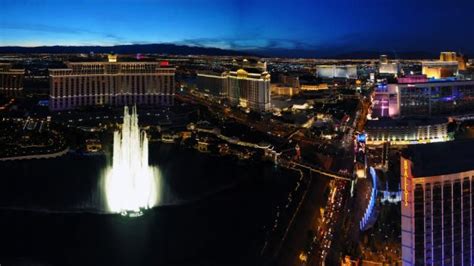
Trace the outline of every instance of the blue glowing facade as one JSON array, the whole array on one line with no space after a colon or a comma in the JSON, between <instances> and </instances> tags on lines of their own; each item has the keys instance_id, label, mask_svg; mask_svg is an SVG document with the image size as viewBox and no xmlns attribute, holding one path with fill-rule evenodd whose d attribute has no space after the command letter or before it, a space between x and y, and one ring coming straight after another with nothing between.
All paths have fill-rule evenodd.
<instances>
[{"instance_id":1,"label":"blue glowing facade","mask_svg":"<svg viewBox=\"0 0 474 266\"><path fill-rule=\"evenodd\" d=\"M370 166L369 170L372 178L372 187L370 196L369 203L366 209L363 217L361 221L360 222L360 230L362 231L366 230L370 227L371 227L376 218L375 215L375 209L377 197L377 176L374 168Z\"/></svg>"}]
</instances>

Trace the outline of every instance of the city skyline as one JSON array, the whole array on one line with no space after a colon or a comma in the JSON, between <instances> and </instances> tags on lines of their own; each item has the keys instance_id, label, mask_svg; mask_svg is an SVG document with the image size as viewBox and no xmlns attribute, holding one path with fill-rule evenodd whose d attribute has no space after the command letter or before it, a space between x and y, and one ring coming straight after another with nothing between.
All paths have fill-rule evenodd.
<instances>
[{"instance_id":1,"label":"city skyline","mask_svg":"<svg viewBox=\"0 0 474 266\"><path fill-rule=\"evenodd\" d=\"M362 265L474 265L474 31L471 26L474 0L292 0L114 0L4 0L0 2L0 174L0 265L260 265L264 266L325 265L357 266Z\"/></svg>"},{"instance_id":2,"label":"city skyline","mask_svg":"<svg viewBox=\"0 0 474 266\"><path fill-rule=\"evenodd\" d=\"M43 1L17 1L2 4L2 19L0 19L0 46L98 45L105 46L128 44L169 43L202 47L211 47L250 52L263 55L296 56L312 56L331 55L363 51L387 51L397 53L418 51L430 52L449 50L470 54L474 51L469 45L474 39L474 34L469 34L470 29L461 26L469 24L469 12L474 5L471 1L456 1L451 8L439 8L443 1L378 1L370 0L358 1L344 0L332 3L302 0L278 3L266 0L256 2L252 1L233 1L219 2L211 0L179 1L94 1L86 0L65 3L61 1L45 0Z\"/></svg>"}]
</instances>

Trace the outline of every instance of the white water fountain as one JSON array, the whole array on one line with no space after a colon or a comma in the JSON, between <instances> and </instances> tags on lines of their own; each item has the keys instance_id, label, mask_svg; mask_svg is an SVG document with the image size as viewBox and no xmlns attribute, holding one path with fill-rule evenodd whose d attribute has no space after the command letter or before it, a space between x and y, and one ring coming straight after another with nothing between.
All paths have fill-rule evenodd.
<instances>
[{"instance_id":1,"label":"white water fountain","mask_svg":"<svg viewBox=\"0 0 474 266\"><path fill-rule=\"evenodd\" d=\"M136 108L134 106L130 115L127 105L124 109L123 123L121 131L114 132L113 158L112 167L107 170L105 176L105 190L108 208L109 211L130 216L141 216L143 210L153 207L158 203L159 199L158 190L159 192L158 171L153 167L148 165L148 139L145 132L140 132Z\"/></svg>"}]
</instances>

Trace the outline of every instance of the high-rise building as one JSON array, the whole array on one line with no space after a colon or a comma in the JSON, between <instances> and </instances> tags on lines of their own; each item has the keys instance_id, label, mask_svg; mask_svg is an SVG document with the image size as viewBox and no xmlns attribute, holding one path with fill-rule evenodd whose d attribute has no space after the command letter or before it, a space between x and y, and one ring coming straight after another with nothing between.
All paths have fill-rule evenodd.
<instances>
[{"instance_id":1,"label":"high-rise building","mask_svg":"<svg viewBox=\"0 0 474 266\"><path fill-rule=\"evenodd\" d=\"M440 55L440 61L447 62L455 62L457 61L457 57L456 52L441 52Z\"/></svg>"},{"instance_id":2,"label":"high-rise building","mask_svg":"<svg viewBox=\"0 0 474 266\"><path fill-rule=\"evenodd\" d=\"M400 70L400 67L398 62L389 62L387 55L382 55L380 56L379 65L379 74L386 74L390 75L397 76Z\"/></svg>"},{"instance_id":3,"label":"high-rise building","mask_svg":"<svg viewBox=\"0 0 474 266\"><path fill-rule=\"evenodd\" d=\"M300 83L299 76L295 76L283 74L279 74L278 77L278 83L283 84L281 85L292 87L298 89L299 89L301 85Z\"/></svg>"},{"instance_id":4,"label":"high-rise building","mask_svg":"<svg viewBox=\"0 0 474 266\"><path fill-rule=\"evenodd\" d=\"M271 98L270 75L267 71L261 72L250 72L242 68L235 71L228 71L228 90L227 95L230 102L252 110L265 111L269 110L271 107Z\"/></svg>"},{"instance_id":5,"label":"high-rise building","mask_svg":"<svg viewBox=\"0 0 474 266\"><path fill-rule=\"evenodd\" d=\"M227 92L228 78L226 72L220 74L214 73L203 72L197 74L196 83L197 89L210 94L214 96L218 97L227 98Z\"/></svg>"},{"instance_id":6,"label":"high-rise building","mask_svg":"<svg viewBox=\"0 0 474 266\"><path fill-rule=\"evenodd\" d=\"M401 159L401 181L402 195L401 210L402 216L401 220L402 234L402 257L403 265L474 265L473 240L473 210L474 196L472 192L474 188L474 141L469 140L419 145L413 145L403 152Z\"/></svg>"},{"instance_id":7,"label":"high-rise building","mask_svg":"<svg viewBox=\"0 0 474 266\"><path fill-rule=\"evenodd\" d=\"M316 75L321 78L332 79L356 79L358 78L357 71L357 66L355 65L320 65L316 66Z\"/></svg>"},{"instance_id":8,"label":"high-rise building","mask_svg":"<svg viewBox=\"0 0 474 266\"><path fill-rule=\"evenodd\" d=\"M114 57L110 62L93 62L67 63L68 68L62 69L50 69L50 110L58 110L73 109L86 106L95 106L110 105L117 106L134 104L143 105L171 105L174 103L175 83L175 68L159 62L114 62Z\"/></svg>"},{"instance_id":9,"label":"high-rise building","mask_svg":"<svg viewBox=\"0 0 474 266\"><path fill-rule=\"evenodd\" d=\"M373 114L371 114L373 118L386 117L395 117L399 116L400 111L399 102L399 91L392 85L381 84L375 88L375 92L373 96L372 103L373 105L371 110Z\"/></svg>"},{"instance_id":10,"label":"high-rise building","mask_svg":"<svg viewBox=\"0 0 474 266\"><path fill-rule=\"evenodd\" d=\"M0 92L6 93L19 91L23 90L23 86L24 76L25 72L24 69L13 69L10 63L0 63Z\"/></svg>"},{"instance_id":11,"label":"high-rise building","mask_svg":"<svg viewBox=\"0 0 474 266\"><path fill-rule=\"evenodd\" d=\"M425 61L423 62L422 63L422 74L426 75L429 78L439 79L443 78L452 77L458 74L458 62L456 61Z\"/></svg>"},{"instance_id":12,"label":"high-rise building","mask_svg":"<svg viewBox=\"0 0 474 266\"><path fill-rule=\"evenodd\" d=\"M266 69L266 63L262 62L250 62L245 59L239 63L237 60L232 61L235 69L228 71L226 71L219 75L206 73L197 73L197 88L208 92L215 91L213 94L222 96L227 99L228 99L231 104L257 111L268 111L271 107L271 99L270 76Z\"/></svg>"},{"instance_id":13,"label":"high-rise building","mask_svg":"<svg viewBox=\"0 0 474 266\"><path fill-rule=\"evenodd\" d=\"M458 54L455 52L441 52L439 61L428 61L422 62L422 73L426 75L429 78L433 78L437 79L455 76L458 75L458 70L466 70L467 66L467 59L464 55Z\"/></svg>"},{"instance_id":14,"label":"high-rise building","mask_svg":"<svg viewBox=\"0 0 474 266\"><path fill-rule=\"evenodd\" d=\"M288 96L290 97L299 94L301 86L300 84L299 77L297 76L287 75L283 74L279 74L278 77L278 82L276 83L272 83L271 86L271 94L273 95Z\"/></svg>"},{"instance_id":15,"label":"high-rise building","mask_svg":"<svg viewBox=\"0 0 474 266\"><path fill-rule=\"evenodd\" d=\"M379 73L382 74L387 74L397 76L399 72L399 64L396 62L392 62L388 63L381 63L379 66Z\"/></svg>"},{"instance_id":16,"label":"high-rise building","mask_svg":"<svg viewBox=\"0 0 474 266\"><path fill-rule=\"evenodd\" d=\"M458 70L462 71L467 70L467 61L468 61L466 56L464 55L458 55L457 58L458 66Z\"/></svg>"},{"instance_id":17,"label":"high-rise building","mask_svg":"<svg viewBox=\"0 0 474 266\"><path fill-rule=\"evenodd\" d=\"M117 54L113 53L109 53L111 54L108 54L108 62L115 63L117 62L117 56L118 58Z\"/></svg>"}]
</instances>

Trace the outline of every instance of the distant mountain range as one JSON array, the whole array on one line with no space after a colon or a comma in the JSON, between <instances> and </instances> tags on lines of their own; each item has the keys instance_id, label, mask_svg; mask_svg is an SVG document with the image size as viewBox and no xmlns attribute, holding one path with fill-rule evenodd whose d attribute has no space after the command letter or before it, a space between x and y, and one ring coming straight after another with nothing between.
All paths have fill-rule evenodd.
<instances>
[{"instance_id":1,"label":"distant mountain range","mask_svg":"<svg viewBox=\"0 0 474 266\"><path fill-rule=\"evenodd\" d=\"M101 46L43 46L33 47L11 46L6 46L0 47L0 53L52 53L50 54L59 53L87 53L91 52L98 53L108 53L112 52L120 54L150 53L159 54L188 55L204 55L227 56L250 56L251 54L239 51L219 49L220 48L211 48L182 45L168 44L133 44L129 45Z\"/></svg>"},{"instance_id":2,"label":"distant mountain range","mask_svg":"<svg viewBox=\"0 0 474 266\"><path fill-rule=\"evenodd\" d=\"M304 58L321 58L344 59L376 59L382 54L386 54L392 59L425 59L438 58L439 53L413 51L415 52L375 51L363 51L341 52L330 50L319 51L315 50L279 49L272 48L266 49L259 49L243 51L215 48L194 46L170 44L133 44L129 45L101 46L42 46L34 47L6 46L0 47L0 53L48 53L52 54L57 53L87 53L91 52L98 53L107 53L114 52L120 54L150 53L159 54L186 55L234 56L250 56L273 57Z\"/></svg>"},{"instance_id":3,"label":"distant mountain range","mask_svg":"<svg viewBox=\"0 0 474 266\"><path fill-rule=\"evenodd\" d=\"M335 56L331 58L342 59L346 58L351 59L378 59L382 54L387 55L389 59L435 59L439 58L439 53L432 52L412 51L405 51L401 52L391 51L355 51L353 52L349 52L335 55Z\"/></svg>"},{"instance_id":4,"label":"distant mountain range","mask_svg":"<svg viewBox=\"0 0 474 266\"><path fill-rule=\"evenodd\" d=\"M264 49L266 50L256 49L248 52L264 55L268 57L279 57L302 58L338 59L378 59L382 54L386 55L391 59L434 59L439 58L439 52L406 51L401 52L393 51L339 51L338 49L310 50L284 49Z\"/></svg>"}]
</instances>

